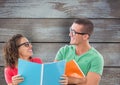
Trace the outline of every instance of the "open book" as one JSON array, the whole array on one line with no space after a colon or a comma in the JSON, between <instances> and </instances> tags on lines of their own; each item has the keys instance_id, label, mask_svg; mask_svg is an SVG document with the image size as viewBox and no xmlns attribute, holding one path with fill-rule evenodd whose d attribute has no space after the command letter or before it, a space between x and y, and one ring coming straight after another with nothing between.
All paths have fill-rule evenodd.
<instances>
[{"instance_id":1,"label":"open book","mask_svg":"<svg viewBox=\"0 0 120 85\"><path fill-rule=\"evenodd\" d=\"M75 60L72 60L66 63L65 73L68 77L69 76L80 78L85 77L84 73L82 71L78 65Z\"/></svg>"},{"instance_id":2,"label":"open book","mask_svg":"<svg viewBox=\"0 0 120 85\"><path fill-rule=\"evenodd\" d=\"M24 77L24 81L18 85L60 85L59 81L61 76L64 74L65 62L64 60L62 61L55 62L43 64L39 64L32 62L27 61L20 59L18 61L18 74L19 74Z\"/></svg>"}]
</instances>

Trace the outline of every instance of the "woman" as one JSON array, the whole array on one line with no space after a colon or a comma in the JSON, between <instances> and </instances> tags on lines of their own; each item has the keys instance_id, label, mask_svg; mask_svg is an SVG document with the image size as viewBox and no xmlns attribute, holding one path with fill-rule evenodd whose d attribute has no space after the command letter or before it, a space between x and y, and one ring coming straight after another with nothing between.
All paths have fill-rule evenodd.
<instances>
[{"instance_id":1,"label":"woman","mask_svg":"<svg viewBox=\"0 0 120 85\"><path fill-rule=\"evenodd\" d=\"M30 57L33 55L32 46L30 42L29 42L27 38L20 34L17 34L13 36L5 45L3 49L3 51L4 55L3 53L5 60L5 67L4 71L5 79L8 85L17 85L21 82L24 81L24 78L19 75L18 74L18 67L17 69L18 65L18 58L20 58L31 62L40 63L41 65L42 61L42 60L38 58L34 57Z\"/></svg>"}]
</instances>

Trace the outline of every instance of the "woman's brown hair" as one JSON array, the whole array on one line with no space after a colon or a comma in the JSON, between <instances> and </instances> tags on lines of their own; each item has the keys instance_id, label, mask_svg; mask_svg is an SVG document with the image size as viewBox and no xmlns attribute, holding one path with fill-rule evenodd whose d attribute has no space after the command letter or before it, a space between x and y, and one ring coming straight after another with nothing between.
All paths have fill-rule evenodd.
<instances>
[{"instance_id":1,"label":"woman's brown hair","mask_svg":"<svg viewBox=\"0 0 120 85\"><path fill-rule=\"evenodd\" d=\"M23 36L24 38L24 36L20 34L16 34L15 36L14 34L12 38L7 41L9 42L6 42L3 48L3 55L5 59L5 66L11 66L9 67L14 68L18 61L19 56L18 53L18 46L20 42L20 40Z\"/></svg>"}]
</instances>

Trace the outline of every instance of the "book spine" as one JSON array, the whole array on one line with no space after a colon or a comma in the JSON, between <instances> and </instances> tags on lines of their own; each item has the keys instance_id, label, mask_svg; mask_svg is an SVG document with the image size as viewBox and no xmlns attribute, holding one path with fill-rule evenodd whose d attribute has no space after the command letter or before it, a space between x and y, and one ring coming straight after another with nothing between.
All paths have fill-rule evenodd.
<instances>
[{"instance_id":1,"label":"book spine","mask_svg":"<svg viewBox=\"0 0 120 85\"><path fill-rule=\"evenodd\" d=\"M82 73L84 77L85 77L85 76L83 72L75 60L73 60L79 69Z\"/></svg>"},{"instance_id":2,"label":"book spine","mask_svg":"<svg viewBox=\"0 0 120 85\"><path fill-rule=\"evenodd\" d=\"M41 81L40 79L40 85L42 85L43 81L43 76L44 72L43 74L44 70L43 72L44 68L44 64L42 64L41 69L41 79L40 77Z\"/></svg>"}]
</instances>

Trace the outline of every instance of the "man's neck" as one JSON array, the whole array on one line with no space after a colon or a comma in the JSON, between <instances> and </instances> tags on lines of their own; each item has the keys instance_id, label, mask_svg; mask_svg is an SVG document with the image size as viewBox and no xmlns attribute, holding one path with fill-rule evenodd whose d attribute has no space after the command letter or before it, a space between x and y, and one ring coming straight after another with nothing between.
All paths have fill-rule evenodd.
<instances>
[{"instance_id":1,"label":"man's neck","mask_svg":"<svg viewBox=\"0 0 120 85\"><path fill-rule=\"evenodd\" d=\"M77 55L81 55L87 52L91 47L89 43L85 44L77 45L76 48L76 53Z\"/></svg>"}]
</instances>

